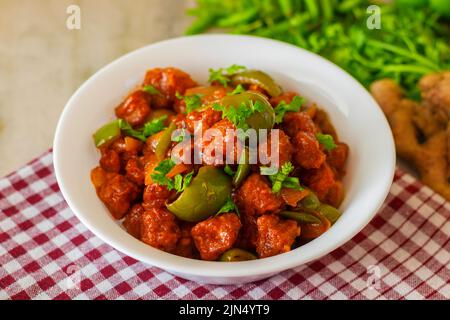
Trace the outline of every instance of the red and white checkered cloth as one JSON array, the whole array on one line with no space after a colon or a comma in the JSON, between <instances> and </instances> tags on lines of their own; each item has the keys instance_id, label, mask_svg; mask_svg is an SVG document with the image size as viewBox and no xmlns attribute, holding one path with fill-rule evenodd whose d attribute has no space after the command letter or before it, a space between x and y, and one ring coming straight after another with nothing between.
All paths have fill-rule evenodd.
<instances>
[{"instance_id":1,"label":"red and white checkered cloth","mask_svg":"<svg viewBox=\"0 0 450 320\"><path fill-rule=\"evenodd\" d=\"M144 264L122 254L100 240L84 227L69 209L60 192L53 172L52 153L48 152L16 172L0 180L0 299L137 299L337 299L450 299L450 245L450 204L411 176L398 170L395 176L395 180L385 204L374 220L351 241L321 259L295 269L284 272L270 279L240 286L222 286L202 285L172 276L164 271Z\"/></svg>"}]
</instances>

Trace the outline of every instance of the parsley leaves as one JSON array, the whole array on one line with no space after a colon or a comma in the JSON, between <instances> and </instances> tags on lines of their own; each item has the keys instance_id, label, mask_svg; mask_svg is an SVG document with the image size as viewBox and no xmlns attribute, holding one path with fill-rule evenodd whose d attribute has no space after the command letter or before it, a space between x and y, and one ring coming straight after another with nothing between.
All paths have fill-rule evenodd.
<instances>
[{"instance_id":1,"label":"parsley leaves","mask_svg":"<svg viewBox=\"0 0 450 320\"><path fill-rule=\"evenodd\" d=\"M167 175L173 168L177 164L171 159L166 159L159 163L155 169L151 176L153 182L163 186L166 186L169 191L174 189L178 192L184 191L190 184L194 175L194 171L192 171L183 177L181 174L177 174L173 179L167 177Z\"/></svg>"},{"instance_id":2,"label":"parsley leaves","mask_svg":"<svg viewBox=\"0 0 450 320\"><path fill-rule=\"evenodd\" d=\"M262 112L265 110L263 104L259 101L254 102L250 100L247 103L243 102L239 106L235 107L236 106L225 107L218 104L213 104L213 109L222 112L222 118L228 118L236 127L236 128L245 130L250 128L246 121L248 118L256 112Z\"/></svg>"},{"instance_id":3,"label":"parsley leaves","mask_svg":"<svg viewBox=\"0 0 450 320\"><path fill-rule=\"evenodd\" d=\"M232 199L231 197L232 196L228 197L227 201L217 213L216 216L221 214L222 213L227 213L234 212L238 213L238 210L236 205Z\"/></svg>"},{"instance_id":4,"label":"parsley leaves","mask_svg":"<svg viewBox=\"0 0 450 320\"><path fill-rule=\"evenodd\" d=\"M165 115L164 115L145 124L142 132L144 136L148 137L157 133L161 131L165 128L165 122L169 116Z\"/></svg>"},{"instance_id":5,"label":"parsley leaves","mask_svg":"<svg viewBox=\"0 0 450 320\"><path fill-rule=\"evenodd\" d=\"M332 136L328 134L324 134L320 133L316 135L316 137L319 143L324 146L325 150L330 151L331 151L337 147Z\"/></svg>"},{"instance_id":6,"label":"parsley leaves","mask_svg":"<svg viewBox=\"0 0 450 320\"><path fill-rule=\"evenodd\" d=\"M155 168L153 173L151 175L152 181L160 185L166 186L168 190L172 190L176 187L174 181L166 176L173 168L176 164L175 163L172 159L166 159L159 163L157 167Z\"/></svg>"},{"instance_id":7,"label":"parsley leaves","mask_svg":"<svg viewBox=\"0 0 450 320\"><path fill-rule=\"evenodd\" d=\"M147 85L143 87L142 90L152 95L161 95L161 92L153 86L151 85Z\"/></svg>"},{"instance_id":8,"label":"parsley leaves","mask_svg":"<svg viewBox=\"0 0 450 320\"><path fill-rule=\"evenodd\" d=\"M242 93L246 91L246 89L240 84L237 86L236 86L234 90L230 93L227 94L229 95L234 95Z\"/></svg>"},{"instance_id":9,"label":"parsley leaves","mask_svg":"<svg viewBox=\"0 0 450 320\"><path fill-rule=\"evenodd\" d=\"M202 103L201 96L197 94L192 95L188 96L183 96L177 92L176 91L176 95L177 99L182 100L184 100L186 105L186 113L189 113L197 109L202 106Z\"/></svg>"},{"instance_id":10,"label":"parsley leaves","mask_svg":"<svg viewBox=\"0 0 450 320\"><path fill-rule=\"evenodd\" d=\"M163 116L146 123L143 128L139 129L134 129L129 123L122 119L118 119L119 129L127 135L145 142L148 137L161 131L165 128L164 123L168 116Z\"/></svg>"},{"instance_id":11,"label":"parsley leaves","mask_svg":"<svg viewBox=\"0 0 450 320\"><path fill-rule=\"evenodd\" d=\"M223 85L225 87L227 87L229 82L230 82L230 76L240 71L242 71L246 69L246 67L234 64L233 65L227 68L220 68L216 70L212 69L209 70L210 75L208 80L210 83L216 81Z\"/></svg>"},{"instance_id":12,"label":"parsley leaves","mask_svg":"<svg viewBox=\"0 0 450 320\"><path fill-rule=\"evenodd\" d=\"M190 184L192 180L194 173L194 171L189 172L184 178L181 174L177 174L174 178L174 186L175 190L179 193L183 192Z\"/></svg>"},{"instance_id":13,"label":"parsley leaves","mask_svg":"<svg viewBox=\"0 0 450 320\"><path fill-rule=\"evenodd\" d=\"M301 108L305 101L304 98L298 97L300 96L295 96L292 100L290 104L288 104L284 101L280 102L274 109L276 116L275 120L276 124L279 124L283 122L284 117L287 112L296 112L300 111Z\"/></svg>"},{"instance_id":14,"label":"parsley leaves","mask_svg":"<svg viewBox=\"0 0 450 320\"><path fill-rule=\"evenodd\" d=\"M268 175L272 171L268 168L264 167L260 168L261 174L268 176L268 177L272 184L272 193L279 193L283 187L286 188L302 190L298 177L289 177L289 174L295 169L291 162L286 162L281 168L278 172L274 174Z\"/></svg>"}]
</instances>

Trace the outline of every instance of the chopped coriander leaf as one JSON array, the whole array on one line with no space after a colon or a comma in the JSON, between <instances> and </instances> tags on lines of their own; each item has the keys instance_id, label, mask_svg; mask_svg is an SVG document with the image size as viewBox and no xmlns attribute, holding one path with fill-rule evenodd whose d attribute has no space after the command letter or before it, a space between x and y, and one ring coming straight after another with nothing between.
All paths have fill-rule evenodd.
<instances>
[{"instance_id":1,"label":"chopped coriander leaf","mask_svg":"<svg viewBox=\"0 0 450 320\"><path fill-rule=\"evenodd\" d=\"M299 182L299 179L295 177L288 177L290 173L295 169L291 162L286 162L277 173L273 174L269 174L269 168L261 167L261 175L267 175L272 184L272 193L279 193L283 187L287 188L296 189L302 189Z\"/></svg>"},{"instance_id":2,"label":"chopped coriander leaf","mask_svg":"<svg viewBox=\"0 0 450 320\"><path fill-rule=\"evenodd\" d=\"M179 93L180 92L176 92L176 98L180 100L184 100L185 102L186 108L186 112L189 113L197 109L202 106L202 103L201 96L197 94L188 96L184 96Z\"/></svg>"},{"instance_id":3,"label":"chopped coriander leaf","mask_svg":"<svg viewBox=\"0 0 450 320\"><path fill-rule=\"evenodd\" d=\"M246 120L252 115L256 112L260 112L264 111L264 107L260 101L252 102L254 101L248 101L247 103L243 102L237 107L231 106L227 108L222 106L218 104L213 104L213 109L218 111L222 111L222 118L226 118L232 122L237 128L245 130L249 128Z\"/></svg>"},{"instance_id":4,"label":"chopped coriander leaf","mask_svg":"<svg viewBox=\"0 0 450 320\"><path fill-rule=\"evenodd\" d=\"M269 177L269 178L272 182L272 190L275 194L276 193L280 192L284 182L288 176L294 169L294 168L291 162L287 162L281 167L281 171L279 171L276 175L270 176Z\"/></svg>"},{"instance_id":5,"label":"chopped coriander leaf","mask_svg":"<svg viewBox=\"0 0 450 320\"><path fill-rule=\"evenodd\" d=\"M184 99L186 106L186 112L189 113L197 109L202 106L202 101L200 95L194 95L190 96L185 96Z\"/></svg>"},{"instance_id":6,"label":"chopped coriander leaf","mask_svg":"<svg viewBox=\"0 0 450 320\"><path fill-rule=\"evenodd\" d=\"M228 85L229 80L230 81L228 77L223 75L223 69L213 70L215 69L210 69L209 72L210 73L209 80L207 80L211 83L215 81L219 82L221 84L225 87L229 86Z\"/></svg>"},{"instance_id":7,"label":"chopped coriander leaf","mask_svg":"<svg viewBox=\"0 0 450 320\"><path fill-rule=\"evenodd\" d=\"M233 65L225 69L227 75L232 75L241 71L248 69L244 66L233 64Z\"/></svg>"},{"instance_id":8,"label":"chopped coriander leaf","mask_svg":"<svg viewBox=\"0 0 450 320\"><path fill-rule=\"evenodd\" d=\"M193 178L194 172L194 171L189 172L191 173L186 174L185 178L184 176L182 190L183 192L190 184Z\"/></svg>"},{"instance_id":9,"label":"chopped coriander leaf","mask_svg":"<svg viewBox=\"0 0 450 320\"><path fill-rule=\"evenodd\" d=\"M129 123L122 119L118 120L120 130L125 133L125 135L138 139L145 142L148 137L161 131L165 128L164 123L168 116L163 116L159 118L146 123L143 128L139 129L134 129Z\"/></svg>"},{"instance_id":10,"label":"chopped coriander leaf","mask_svg":"<svg viewBox=\"0 0 450 320\"><path fill-rule=\"evenodd\" d=\"M229 165L227 164L224 169L224 172L228 175L233 177L235 174L235 173Z\"/></svg>"},{"instance_id":11,"label":"chopped coriander leaf","mask_svg":"<svg viewBox=\"0 0 450 320\"><path fill-rule=\"evenodd\" d=\"M192 171L185 175L183 183L183 189L184 189L189 186L192 181L195 171L193 169Z\"/></svg>"},{"instance_id":12,"label":"chopped coriander leaf","mask_svg":"<svg viewBox=\"0 0 450 320\"><path fill-rule=\"evenodd\" d=\"M324 146L325 150L330 151L331 151L337 147L332 136L328 134L324 134L320 133L316 135L316 137L319 143Z\"/></svg>"},{"instance_id":13,"label":"chopped coriander leaf","mask_svg":"<svg viewBox=\"0 0 450 320\"><path fill-rule=\"evenodd\" d=\"M292 99L291 103L288 104L284 101L280 102L274 109L276 116L275 120L276 124L279 124L283 122L284 117L287 112L296 112L300 111L301 108L304 103L305 99L298 96L296 96Z\"/></svg>"},{"instance_id":14,"label":"chopped coriander leaf","mask_svg":"<svg viewBox=\"0 0 450 320\"><path fill-rule=\"evenodd\" d=\"M157 167L155 168L153 173L151 176L153 182L167 187L168 190L172 190L176 187L174 181L166 176L172 169L176 164L175 163L172 159L166 159L159 163Z\"/></svg>"},{"instance_id":15,"label":"chopped coriander leaf","mask_svg":"<svg viewBox=\"0 0 450 320\"><path fill-rule=\"evenodd\" d=\"M161 92L153 86L151 85L147 85L143 87L142 90L152 95L161 95Z\"/></svg>"},{"instance_id":16,"label":"chopped coriander leaf","mask_svg":"<svg viewBox=\"0 0 450 320\"><path fill-rule=\"evenodd\" d=\"M174 178L174 187L177 192L181 192L183 187L183 176L181 174L177 174Z\"/></svg>"},{"instance_id":17,"label":"chopped coriander leaf","mask_svg":"<svg viewBox=\"0 0 450 320\"><path fill-rule=\"evenodd\" d=\"M186 175L184 178L181 174L177 174L174 178L174 189L179 193L183 192L190 184L192 180L194 173L194 171L189 172L191 173L186 174Z\"/></svg>"},{"instance_id":18,"label":"chopped coriander leaf","mask_svg":"<svg viewBox=\"0 0 450 320\"><path fill-rule=\"evenodd\" d=\"M188 134L184 128L183 128L174 136L173 136L171 140L174 142L180 143L181 142L190 137L189 132Z\"/></svg>"},{"instance_id":19,"label":"chopped coriander leaf","mask_svg":"<svg viewBox=\"0 0 450 320\"><path fill-rule=\"evenodd\" d=\"M142 132L145 137L148 137L153 135L161 131L165 128L165 122L169 116L165 115L144 124L143 132Z\"/></svg>"},{"instance_id":20,"label":"chopped coriander leaf","mask_svg":"<svg viewBox=\"0 0 450 320\"><path fill-rule=\"evenodd\" d=\"M240 83L232 92L227 95L234 95L242 93L246 91L246 90Z\"/></svg>"},{"instance_id":21,"label":"chopped coriander leaf","mask_svg":"<svg viewBox=\"0 0 450 320\"><path fill-rule=\"evenodd\" d=\"M246 69L246 67L237 65L233 65L224 69L225 68L220 68L216 70L212 69L209 70L210 73L209 80L208 80L210 83L216 81L223 85L225 87L227 87L229 82L230 82L230 76L240 71L242 71Z\"/></svg>"},{"instance_id":22,"label":"chopped coriander leaf","mask_svg":"<svg viewBox=\"0 0 450 320\"><path fill-rule=\"evenodd\" d=\"M222 213L226 213L235 212L237 211L237 207L233 201L231 197L230 196L227 200L227 201L223 206L217 213L216 215L218 215Z\"/></svg>"},{"instance_id":23,"label":"chopped coriander leaf","mask_svg":"<svg viewBox=\"0 0 450 320\"><path fill-rule=\"evenodd\" d=\"M119 127L123 133L124 132L127 136L130 136L138 139L145 142L147 137L141 132L143 131L133 129L133 128L129 123L122 119L119 119Z\"/></svg>"}]
</instances>

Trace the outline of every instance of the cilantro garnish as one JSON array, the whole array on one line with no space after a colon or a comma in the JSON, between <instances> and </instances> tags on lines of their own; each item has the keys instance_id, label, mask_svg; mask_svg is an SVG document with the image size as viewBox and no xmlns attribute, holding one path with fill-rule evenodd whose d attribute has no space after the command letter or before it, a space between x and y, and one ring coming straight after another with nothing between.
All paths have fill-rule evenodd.
<instances>
[{"instance_id":1,"label":"cilantro garnish","mask_svg":"<svg viewBox=\"0 0 450 320\"><path fill-rule=\"evenodd\" d=\"M248 118L256 112L263 112L264 108L263 104L259 101L254 102L250 100L247 103L243 102L239 106L235 107L236 106L225 107L218 104L213 104L213 109L222 112L222 118L226 118L232 122L236 127L236 128L245 130L249 128L249 126L246 121Z\"/></svg>"},{"instance_id":2,"label":"cilantro garnish","mask_svg":"<svg viewBox=\"0 0 450 320\"><path fill-rule=\"evenodd\" d=\"M153 173L151 175L152 181L160 185L166 186L168 190L172 190L176 187L175 186L174 180L171 179L166 176L173 168L176 164L175 163L172 159L166 159L159 163L157 167L155 168Z\"/></svg>"},{"instance_id":3,"label":"cilantro garnish","mask_svg":"<svg viewBox=\"0 0 450 320\"><path fill-rule=\"evenodd\" d=\"M144 124L143 135L147 137L151 136L161 131L165 128L165 122L169 116L165 115Z\"/></svg>"},{"instance_id":4,"label":"cilantro garnish","mask_svg":"<svg viewBox=\"0 0 450 320\"><path fill-rule=\"evenodd\" d=\"M267 175L272 184L272 193L279 193L283 187L285 188L296 189L301 190L302 188L300 184L299 179L295 177L289 177L289 174L295 169L291 162L286 162L277 173L273 174L267 174L271 172L270 168L262 167L260 169L261 175Z\"/></svg>"},{"instance_id":5,"label":"cilantro garnish","mask_svg":"<svg viewBox=\"0 0 450 320\"><path fill-rule=\"evenodd\" d=\"M142 90L152 95L161 95L161 92L153 86L151 85L147 85L143 87Z\"/></svg>"},{"instance_id":6,"label":"cilantro garnish","mask_svg":"<svg viewBox=\"0 0 450 320\"><path fill-rule=\"evenodd\" d=\"M238 213L238 210L236 205L232 199L231 197L232 196L228 197L227 201L217 213L216 216L221 214L222 213L227 213L234 212Z\"/></svg>"},{"instance_id":7,"label":"cilantro garnish","mask_svg":"<svg viewBox=\"0 0 450 320\"><path fill-rule=\"evenodd\" d=\"M145 142L148 137L161 131L165 128L164 123L168 116L163 116L146 123L143 128L139 129L134 129L129 123L122 119L119 119L118 123L121 130L123 132L128 136L133 137L140 140Z\"/></svg>"},{"instance_id":8,"label":"cilantro garnish","mask_svg":"<svg viewBox=\"0 0 450 320\"><path fill-rule=\"evenodd\" d=\"M246 69L246 67L235 64L227 68L220 68L216 70L212 69L209 70L210 75L209 77L209 81L210 83L216 81L223 85L225 87L227 87L229 82L230 82L230 76L240 71L242 71Z\"/></svg>"},{"instance_id":9,"label":"cilantro garnish","mask_svg":"<svg viewBox=\"0 0 450 320\"><path fill-rule=\"evenodd\" d=\"M183 178L183 182L181 190L176 190L179 192L181 192L185 190L190 184L193 178L194 172L194 171L189 172L191 173L185 174L187 175Z\"/></svg>"},{"instance_id":10,"label":"cilantro garnish","mask_svg":"<svg viewBox=\"0 0 450 320\"><path fill-rule=\"evenodd\" d=\"M186 109L187 113L189 113L195 110L201 106L202 105L202 101L200 96L198 95L193 95L191 96L185 96L184 98L186 105Z\"/></svg>"},{"instance_id":11,"label":"cilantro garnish","mask_svg":"<svg viewBox=\"0 0 450 320\"><path fill-rule=\"evenodd\" d=\"M246 89L240 84L230 93L227 94L230 95L234 95L242 93L246 91Z\"/></svg>"},{"instance_id":12,"label":"cilantro garnish","mask_svg":"<svg viewBox=\"0 0 450 320\"><path fill-rule=\"evenodd\" d=\"M173 169L176 164L172 159L166 159L159 163L151 176L153 182L161 185L166 186L169 191L174 189L178 192L181 192L185 190L185 188L189 186L192 180L195 171L192 171L183 177L181 174L178 174L172 179L166 176Z\"/></svg>"},{"instance_id":13,"label":"cilantro garnish","mask_svg":"<svg viewBox=\"0 0 450 320\"><path fill-rule=\"evenodd\" d=\"M202 103L201 96L197 94L192 95L188 96L183 96L179 93L177 91L176 94L177 99L182 100L184 100L186 105L186 113L189 113L197 109L202 106Z\"/></svg>"},{"instance_id":14,"label":"cilantro garnish","mask_svg":"<svg viewBox=\"0 0 450 320\"><path fill-rule=\"evenodd\" d=\"M122 119L119 119L118 123L121 130L123 132L128 136L130 136L138 139L142 141L146 141L146 137L141 130L135 130L129 123Z\"/></svg>"},{"instance_id":15,"label":"cilantro garnish","mask_svg":"<svg viewBox=\"0 0 450 320\"><path fill-rule=\"evenodd\" d=\"M334 141L334 138L331 136L332 135L319 133L319 134L316 135L316 137L319 143L324 146L325 150L330 151L331 151L337 147L337 146Z\"/></svg>"},{"instance_id":16,"label":"cilantro garnish","mask_svg":"<svg viewBox=\"0 0 450 320\"><path fill-rule=\"evenodd\" d=\"M181 174L177 174L174 178L174 188L178 191L182 189L183 185L183 176Z\"/></svg>"},{"instance_id":17,"label":"cilantro garnish","mask_svg":"<svg viewBox=\"0 0 450 320\"><path fill-rule=\"evenodd\" d=\"M177 174L174 178L174 189L179 193L183 192L190 184L192 180L194 173L194 171L192 171L183 177L181 174Z\"/></svg>"},{"instance_id":18,"label":"cilantro garnish","mask_svg":"<svg viewBox=\"0 0 450 320\"><path fill-rule=\"evenodd\" d=\"M285 115L288 112L296 112L300 111L301 108L305 101L304 98L298 97L300 96L296 96L292 99L291 103L288 104L284 101L280 102L274 109L276 115L275 119L275 123L278 124L282 123Z\"/></svg>"}]
</instances>

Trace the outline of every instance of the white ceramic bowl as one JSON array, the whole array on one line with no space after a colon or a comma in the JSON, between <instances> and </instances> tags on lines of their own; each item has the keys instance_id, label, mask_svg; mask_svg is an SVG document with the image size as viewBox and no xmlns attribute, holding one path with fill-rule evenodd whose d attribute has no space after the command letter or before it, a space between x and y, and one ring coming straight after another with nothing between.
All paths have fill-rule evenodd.
<instances>
[{"instance_id":1,"label":"white ceramic bowl","mask_svg":"<svg viewBox=\"0 0 450 320\"><path fill-rule=\"evenodd\" d=\"M263 279L321 257L342 245L358 233L373 217L385 199L392 181L395 164L395 151L391 132L383 113L368 92L354 79L332 63L314 54L284 43L255 37L223 35L204 35L174 39L153 44L133 52L104 67L80 87L68 102L58 123L54 143L54 165L59 186L70 207L80 220L97 236L118 250L138 260L163 269L178 276L204 283L217 284L238 284ZM143 80L146 70L156 67L175 66L187 72L200 83L206 83L209 68L227 67L233 64L237 64L265 71L274 77L285 90L294 90L320 105L329 113L342 141L347 142L351 150L348 165L348 174L344 181L347 192L342 208L343 215L333 227L322 236L296 250L269 258L247 262L229 263L209 262L183 258L155 249L133 238L112 218L97 196L90 181L90 170L98 164L99 155L93 144L92 133L102 125L114 118L113 108L138 84Z\"/></svg>"}]
</instances>

